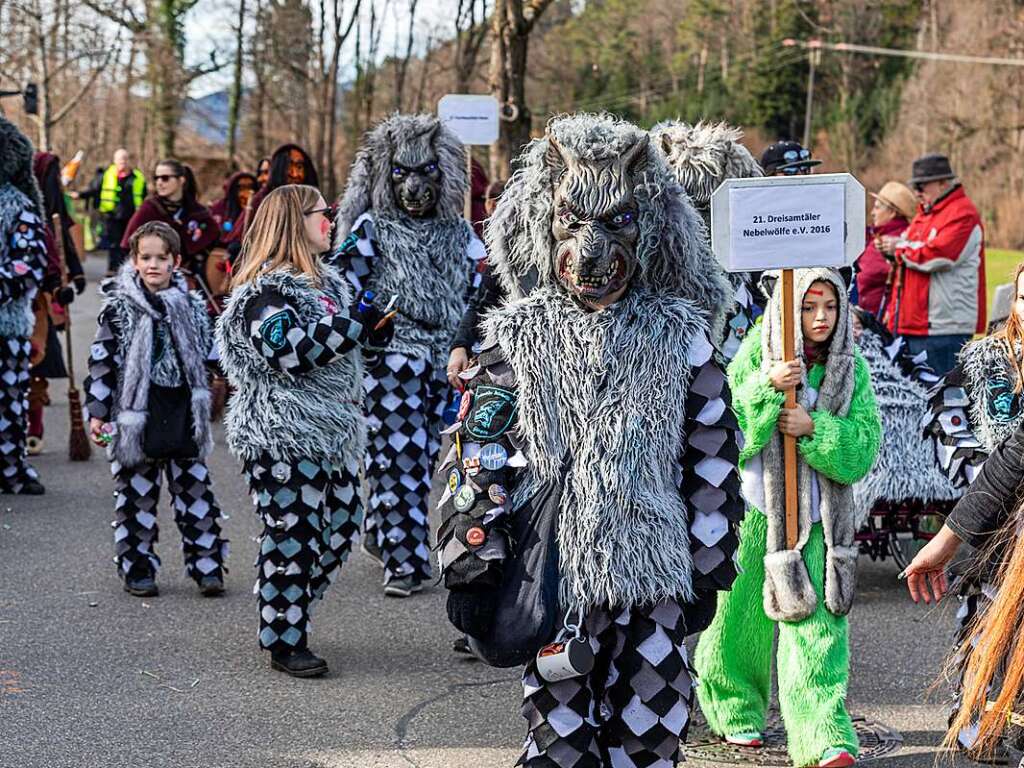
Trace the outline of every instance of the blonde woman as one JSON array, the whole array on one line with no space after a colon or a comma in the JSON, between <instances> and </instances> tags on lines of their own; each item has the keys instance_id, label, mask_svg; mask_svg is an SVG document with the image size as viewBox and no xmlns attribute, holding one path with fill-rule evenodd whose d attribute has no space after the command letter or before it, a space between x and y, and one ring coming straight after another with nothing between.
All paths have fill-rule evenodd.
<instances>
[{"instance_id":1,"label":"blonde woman","mask_svg":"<svg viewBox=\"0 0 1024 768\"><path fill-rule=\"evenodd\" d=\"M375 331L383 316L374 306L355 301L348 283L318 256L329 248L328 207L319 192L308 185L285 185L268 194L245 235L228 305L217 327L222 364L235 391L225 421L228 445L243 463L257 510L264 524L257 564L261 647L271 653L271 667L300 678L325 674L328 664L308 649L309 613L313 598L321 598L359 534L362 512L356 472L365 447L365 421L361 408L363 364L359 346L371 352L381 351L391 339L390 323Z\"/></svg>"}]
</instances>

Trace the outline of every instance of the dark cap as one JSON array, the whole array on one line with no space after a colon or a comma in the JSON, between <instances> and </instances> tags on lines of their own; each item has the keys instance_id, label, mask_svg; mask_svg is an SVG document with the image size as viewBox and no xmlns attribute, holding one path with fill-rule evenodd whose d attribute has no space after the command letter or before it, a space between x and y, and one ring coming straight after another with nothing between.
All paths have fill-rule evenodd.
<instances>
[{"instance_id":1,"label":"dark cap","mask_svg":"<svg viewBox=\"0 0 1024 768\"><path fill-rule=\"evenodd\" d=\"M933 181L956 178L948 158L943 154L931 153L923 156L915 160L912 165L912 176L909 183L913 185Z\"/></svg>"},{"instance_id":2,"label":"dark cap","mask_svg":"<svg viewBox=\"0 0 1024 768\"><path fill-rule=\"evenodd\" d=\"M811 159L811 153L799 143L794 141L778 141L768 146L763 153L761 159L761 165L766 175L782 174L792 174L804 172L811 167L819 165L822 161Z\"/></svg>"}]
</instances>

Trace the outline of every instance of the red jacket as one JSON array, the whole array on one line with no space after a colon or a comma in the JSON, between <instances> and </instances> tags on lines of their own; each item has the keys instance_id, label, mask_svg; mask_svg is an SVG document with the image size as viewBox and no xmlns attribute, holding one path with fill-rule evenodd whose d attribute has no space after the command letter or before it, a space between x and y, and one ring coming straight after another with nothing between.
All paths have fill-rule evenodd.
<instances>
[{"instance_id":1,"label":"red jacket","mask_svg":"<svg viewBox=\"0 0 1024 768\"><path fill-rule=\"evenodd\" d=\"M874 315L878 313L884 296L891 266L891 262L886 259L875 245L874 238L878 236L898 236L908 228L908 220L898 215L889 221L877 227L870 227L867 236L867 246L856 262L857 274L856 274L858 306Z\"/></svg>"},{"instance_id":2,"label":"red jacket","mask_svg":"<svg viewBox=\"0 0 1024 768\"><path fill-rule=\"evenodd\" d=\"M986 326L986 287L984 257L984 231L978 211L960 186L928 209L919 208L895 254L900 267L892 287L885 317L886 326L897 335L923 336L982 333Z\"/></svg>"}]
</instances>

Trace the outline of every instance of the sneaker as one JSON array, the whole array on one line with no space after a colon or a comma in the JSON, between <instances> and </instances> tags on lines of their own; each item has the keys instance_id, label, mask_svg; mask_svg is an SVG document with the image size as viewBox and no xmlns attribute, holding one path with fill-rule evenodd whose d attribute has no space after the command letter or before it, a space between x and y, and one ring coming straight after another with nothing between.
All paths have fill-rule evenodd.
<instances>
[{"instance_id":1,"label":"sneaker","mask_svg":"<svg viewBox=\"0 0 1024 768\"><path fill-rule=\"evenodd\" d=\"M23 482L20 489L17 493L21 495L45 495L45 487L37 480L32 479Z\"/></svg>"},{"instance_id":2,"label":"sneaker","mask_svg":"<svg viewBox=\"0 0 1024 768\"><path fill-rule=\"evenodd\" d=\"M393 579L385 585L384 590L385 596L404 598L409 597L415 593L422 591L422 583L416 576L407 576L401 578Z\"/></svg>"},{"instance_id":3,"label":"sneaker","mask_svg":"<svg viewBox=\"0 0 1024 768\"><path fill-rule=\"evenodd\" d=\"M151 597L159 595L159 591L155 581L155 577L151 574L147 574L142 576L137 576L127 575L124 580L123 589L133 595L139 597Z\"/></svg>"},{"instance_id":4,"label":"sneaker","mask_svg":"<svg viewBox=\"0 0 1024 768\"><path fill-rule=\"evenodd\" d=\"M202 577L198 583L198 588L203 597L213 597L223 595L225 591L223 579L219 576L213 575L208 575Z\"/></svg>"},{"instance_id":5,"label":"sneaker","mask_svg":"<svg viewBox=\"0 0 1024 768\"><path fill-rule=\"evenodd\" d=\"M29 436L26 441L26 453L31 456L39 456L43 451L43 437Z\"/></svg>"},{"instance_id":6,"label":"sneaker","mask_svg":"<svg viewBox=\"0 0 1024 768\"><path fill-rule=\"evenodd\" d=\"M378 565L382 567L384 566L383 556L380 548L377 543L375 535L372 537L365 535L362 538L360 546L361 551Z\"/></svg>"},{"instance_id":7,"label":"sneaker","mask_svg":"<svg viewBox=\"0 0 1024 768\"><path fill-rule=\"evenodd\" d=\"M763 746L763 735L759 732L743 732L739 733L731 734L725 736L725 741L731 745L743 747L755 748Z\"/></svg>"},{"instance_id":8,"label":"sneaker","mask_svg":"<svg viewBox=\"0 0 1024 768\"><path fill-rule=\"evenodd\" d=\"M854 765L856 759L845 749L837 747L832 747L824 751L818 764L818 768L848 768Z\"/></svg>"},{"instance_id":9,"label":"sneaker","mask_svg":"<svg viewBox=\"0 0 1024 768\"><path fill-rule=\"evenodd\" d=\"M307 649L271 653L271 667L294 677L304 678L318 677L328 672L328 666L326 661L318 657Z\"/></svg>"},{"instance_id":10,"label":"sneaker","mask_svg":"<svg viewBox=\"0 0 1024 768\"><path fill-rule=\"evenodd\" d=\"M453 641L453 651L457 654L467 656L471 658L477 658L471 648L467 637L463 635Z\"/></svg>"}]
</instances>

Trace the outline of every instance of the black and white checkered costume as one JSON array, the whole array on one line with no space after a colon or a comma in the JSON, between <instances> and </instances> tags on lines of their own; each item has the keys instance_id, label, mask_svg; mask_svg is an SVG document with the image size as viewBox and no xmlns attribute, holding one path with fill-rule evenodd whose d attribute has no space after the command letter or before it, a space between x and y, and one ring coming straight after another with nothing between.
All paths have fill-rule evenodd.
<instances>
[{"instance_id":1,"label":"black and white checkered costume","mask_svg":"<svg viewBox=\"0 0 1024 768\"><path fill-rule=\"evenodd\" d=\"M224 564L228 554L228 541L222 535L220 522L222 513L214 495L208 468L202 457L144 461L130 466L121 463L110 448L108 452L115 484L114 559L123 578L139 578L156 575L162 563L154 548L159 536L157 514L162 480L166 479L175 521L182 536L182 549L187 575L198 583L206 576L223 578ZM128 340L121 323L131 305L118 290L118 281L131 278L124 271L118 278L103 284L109 296L98 318L98 326L88 361L89 373L84 385L88 415L107 423L116 419ZM184 358L173 349L174 342L166 319L155 324L149 375L162 384L185 387L180 360ZM212 336L207 328L195 335L210 347L196 352L201 360L212 353ZM191 316L207 322L204 313L198 312Z\"/></svg>"},{"instance_id":2,"label":"black and white checkered costume","mask_svg":"<svg viewBox=\"0 0 1024 768\"><path fill-rule=\"evenodd\" d=\"M47 261L42 222L30 200L13 186L0 184L0 271L0 493L18 493L26 482L39 480L36 470L27 462L25 448L27 432L29 369L31 321L30 304L44 277Z\"/></svg>"},{"instance_id":3,"label":"black and white checkered costume","mask_svg":"<svg viewBox=\"0 0 1024 768\"><path fill-rule=\"evenodd\" d=\"M367 366L364 382L369 442L363 468L370 492L363 535L375 538L384 562L385 582L410 577L419 582L430 578L428 500L430 493L430 478L440 444L441 417L450 393L445 371L448 344L457 327L457 318L444 329L409 316L409 308L399 295L398 306L406 311L395 319L395 338L388 352ZM402 254L381 254L371 213L358 218L351 234L336 248L333 257L357 292L375 288L380 258L402 258ZM470 233L461 282L445 289L466 296L479 280L474 266L484 257L483 245ZM433 337L440 340L437 344L422 341ZM381 296L379 302L387 302L391 296Z\"/></svg>"},{"instance_id":4,"label":"black and white checkered costume","mask_svg":"<svg viewBox=\"0 0 1024 768\"><path fill-rule=\"evenodd\" d=\"M362 451L362 419L359 409L358 351L364 327L349 314L347 286L336 276L327 275L320 290L298 277L277 275L276 280L234 296L219 326L223 365L239 395L229 407L228 432L233 451L242 458L255 505L264 525L256 564L260 646L274 652L307 648L312 600L322 597L358 539L362 515L358 478L358 458ZM300 420L322 416L329 420L341 412L356 416L355 435L348 438L355 448L345 458L340 441L347 441L340 428L324 427L324 433ZM352 379L347 400L335 402L347 376ZM281 395L283 389L310 399L287 402ZM339 392L318 389L323 380L339 388Z\"/></svg>"}]
</instances>

